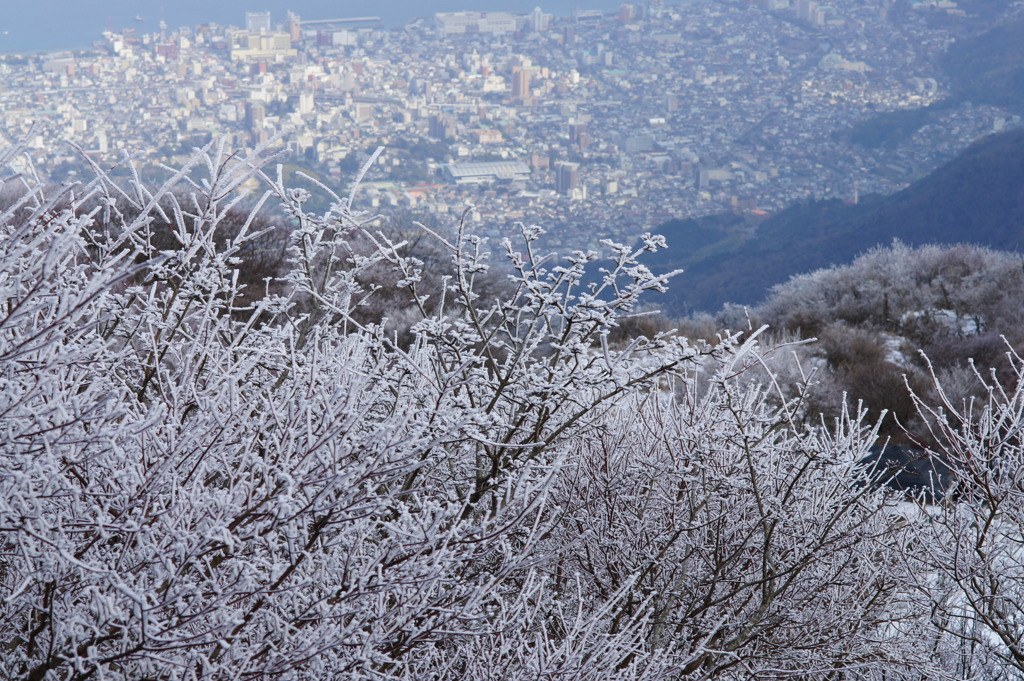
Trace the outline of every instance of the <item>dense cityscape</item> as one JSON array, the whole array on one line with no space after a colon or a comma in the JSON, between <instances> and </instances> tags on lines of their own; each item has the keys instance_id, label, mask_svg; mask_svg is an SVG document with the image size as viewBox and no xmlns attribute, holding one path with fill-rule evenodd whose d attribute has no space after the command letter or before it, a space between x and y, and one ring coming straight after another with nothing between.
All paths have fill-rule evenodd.
<instances>
[{"instance_id":1,"label":"dense cityscape","mask_svg":"<svg viewBox=\"0 0 1024 681\"><path fill-rule=\"evenodd\" d=\"M343 186L378 145L386 147L365 185L367 208L384 213L395 210L443 217L471 207L478 229L496 235L520 219L558 226L552 245L581 246L607 236L630 238L669 219L730 211L758 217L800 198L837 196L851 201L868 192L889 194L950 158L979 136L1021 124L1019 118L998 107L959 103L894 149L864 149L838 134L875 113L926 106L947 94L935 60L953 40L949 32L925 22L924 12L958 12L949 1L896 5L888 0L838 0L826 7L810 0L706 1L666 4L624 4L615 12L577 10L572 16L486 12L445 13L415 20L400 29L386 29L373 17L335 19L250 11L238 26L167 27L162 21L155 31L109 28L91 51L0 58L0 107L8 140L26 140L33 163L62 172L87 170L80 150L107 168L130 156L143 166L181 162L212 137L226 136L230 147L241 149L268 142L283 149L289 169L300 168L332 186Z\"/></svg>"}]
</instances>

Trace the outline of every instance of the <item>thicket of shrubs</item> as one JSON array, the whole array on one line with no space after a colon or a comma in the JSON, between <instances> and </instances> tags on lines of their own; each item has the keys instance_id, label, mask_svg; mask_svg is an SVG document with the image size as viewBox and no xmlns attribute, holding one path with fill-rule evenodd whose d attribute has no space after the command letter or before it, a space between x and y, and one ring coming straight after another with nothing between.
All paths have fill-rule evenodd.
<instances>
[{"instance_id":1,"label":"thicket of shrubs","mask_svg":"<svg viewBox=\"0 0 1024 681\"><path fill-rule=\"evenodd\" d=\"M974 402L959 402L934 383L912 406L956 480L947 505L927 507L890 494L859 463L878 435L870 420L845 408L828 427L813 413L816 380L793 359L815 345L762 345L757 331L700 340L650 326L644 335L624 332L647 292L667 285L636 260L666 244L648 235L639 251L609 242L609 261L584 251L557 260L537 251L538 226L496 245L509 276L495 276L491 245L458 226L424 232L433 245L415 253L383 232L372 232L350 196L333 196L327 214L307 213L308 192L282 186L260 151L237 157L212 144L156 191L136 182L120 188L101 174L92 184L50 188L10 173L4 183L19 187L0 219L0 677L30 679L581 679L1006 679L1024 676L1020 543L1024 506L1022 359L1010 353L1000 382L977 383ZM271 225L234 217L254 178L267 189L254 208L277 201L286 217L284 266L255 294L241 283L255 274ZM829 320L834 357L877 362L879 355ZM599 282L586 285L585 271L604 266ZM382 310L403 321L387 325Z\"/></svg>"},{"instance_id":2,"label":"thicket of shrubs","mask_svg":"<svg viewBox=\"0 0 1024 681\"><path fill-rule=\"evenodd\" d=\"M678 323L684 334L708 337L719 328L755 328L768 324L773 342L815 338L795 351L806 370L816 370L813 413L833 418L843 409L863 404L875 418L888 411L881 428L883 438L908 444L929 444L927 427L919 418L912 394L938 398L933 388L936 378L954 400L983 397L985 389L976 374L992 378L1005 390L1013 390L1017 379L1010 350L1024 342L1024 260L1020 255L969 245L909 247L897 242L888 247L872 249L851 263L801 275L773 288L765 303L750 309L728 306L716 316L699 315Z\"/></svg>"}]
</instances>

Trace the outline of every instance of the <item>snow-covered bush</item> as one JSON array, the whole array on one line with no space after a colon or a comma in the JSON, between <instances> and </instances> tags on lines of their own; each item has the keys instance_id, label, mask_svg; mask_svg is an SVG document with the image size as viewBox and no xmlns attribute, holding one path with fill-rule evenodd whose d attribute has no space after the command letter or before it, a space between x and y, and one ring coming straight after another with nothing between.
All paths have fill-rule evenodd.
<instances>
[{"instance_id":1,"label":"snow-covered bush","mask_svg":"<svg viewBox=\"0 0 1024 681\"><path fill-rule=\"evenodd\" d=\"M540 228L528 227L499 246L511 269L511 293L495 302L479 295L478 282L491 268L487 243L461 229L431 235L451 260L445 287L424 293L422 263L401 244L369 231L351 196L337 197L325 216L305 212L306 195L267 173L262 149L241 157L212 144L155 191L136 179L121 188L101 174L93 183L54 189L14 175L24 188L0 221L0 677L43 679L680 679L893 677L930 669L914 643L930 639L906 554L917 526L898 513L895 500L866 484L856 465L874 438L871 428L848 416L831 429L805 427L804 389L780 385L753 338L694 344L670 333L609 344L608 332L636 310L644 292L666 284L635 261L639 253L614 243L600 284L582 284L598 255L581 251L557 262L535 251ZM274 296L242 296L238 257L258 235L250 222L220 240L217 233L255 179L267 188L255 206L278 201L291 221L287 268ZM417 317L409 344L353 310L371 295L360 274L389 267ZM150 227L156 218L173 226L175 248L154 249ZM115 199L136 204L130 220L118 221ZM659 237L645 237L643 250L665 247Z\"/></svg>"},{"instance_id":2,"label":"snow-covered bush","mask_svg":"<svg viewBox=\"0 0 1024 681\"><path fill-rule=\"evenodd\" d=\"M801 399L781 400L772 386L749 386L736 379L739 373L755 370L763 361L750 344L718 364L709 388L701 392L693 382L671 397L659 392L634 398L634 403L620 406L595 436L582 444L576 465L559 479L558 499L570 518L558 527L559 571L565 580L583 579L591 597L598 600L625 587L628 595L626 611L648 609L651 620L647 634L651 646L671 648L683 678L811 678L825 670L859 677L925 663L914 648L914 628L920 617L908 608L902 555L912 536L909 526L894 522L895 509L860 482L857 464L875 434L847 421L833 430L805 429L796 422Z\"/></svg>"},{"instance_id":3,"label":"snow-covered bush","mask_svg":"<svg viewBox=\"0 0 1024 681\"><path fill-rule=\"evenodd\" d=\"M929 512L929 522L922 527L923 550L913 556L922 564L920 589L929 600L932 623L946 666L959 678L1016 679L1024 677L1024 436L1024 360L1011 349L1006 350L1016 376L1016 390L1007 392L995 378L976 372L975 379L984 392L982 397L955 401L937 381L938 404L931 405L918 398L917 405L923 420L930 425L936 454L949 464L954 483L945 507Z\"/></svg>"},{"instance_id":4,"label":"snow-covered bush","mask_svg":"<svg viewBox=\"0 0 1024 681\"><path fill-rule=\"evenodd\" d=\"M2 216L0 359L2 374L0 513L3 648L0 669L9 678L230 678L465 675L484 658L474 653L455 670L460 651L514 630L525 649L490 648L489 658L515 669L538 665L549 671L587 664L597 673L630 677L651 664L623 662L636 649L637 629L608 633L600 615L617 607L615 598L588 604L586 617L562 616L565 631L541 641L544 623L530 619L542 581L533 573L536 544L550 523L541 514L570 439L598 419L602 408L701 354L683 343L658 341L590 357L589 344L648 287L662 284L635 267L632 254L620 251L608 298L577 298L574 286L583 263L547 275L529 255L520 258L517 295L486 311L473 307L473 279L485 268L479 242L463 234L452 244L455 278L443 302L416 296L417 262L384 243L367 257L348 247L361 219L339 196L327 216L305 214L302 195L263 175L260 155L238 159L210 146L154 193L137 180L124 190L101 177L91 185L52 190L27 180L20 198ZM218 248L217 232L252 178L260 176L294 219L286 293L240 307L236 255L255 235L245 226ZM356 325L349 312L365 294L357 274L384 261L401 270L416 303L429 308L413 348L400 350L377 325ZM150 227L156 216L172 225L178 248L157 252ZM117 200L134 201L136 217L126 224L100 212Z\"/></svg>"}]
</instances>

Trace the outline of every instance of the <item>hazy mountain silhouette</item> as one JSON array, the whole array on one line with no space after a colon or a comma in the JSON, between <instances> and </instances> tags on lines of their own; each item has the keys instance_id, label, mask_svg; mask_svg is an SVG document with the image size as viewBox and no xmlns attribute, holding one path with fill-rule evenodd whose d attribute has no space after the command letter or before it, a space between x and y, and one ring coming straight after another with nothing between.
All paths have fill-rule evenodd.
<instances>
[{"instance_id":1,"label":"hazy mountain silhouette","mask_svg":"<svg viewBox=\"0 0 1024 681\"><path fill-rule=\"evenodd\" d=\"M902 191L887 197L869 196L854 206L837 199L797 203L755 226L736 216L714 216L700 219L668 221L655 230L667 237L670 248L652 255L645 261L656 273L682 267L686 270L657 303L667 312L679 315L695 310L715 311L728 302L753 305L763 299L768 288L798 273L847 262L873 246L898 239L911 246L932 243L969 243L1018 252L1024 247L1024 129L982 138L953 160Z\"/></svg>"},{"instance_id":2,"label":"hazy mountain silhouette","mask_svg":"<svg viewBox=\"0 0 1024 681\"><path fill-rule=\"evenodd\" d=\"M1024 113L1024 17L998 25L978 36L955 42L949 47L940 63L941 67L953 79L953 98L1007 107Z\"/></svg>"},{"instance_id":3,"label":"hazy mountain silhouette","mask_svg":"<svg viewBox=\"0 0 1024 681\"><path fill-rule=\"evenodd\" d=\"M867 148L894 147L946 110L966 101L1005 107L1018 113L1024 113L1024 17L1000 23L977 35L953 42L938 64L951 80L951 91L949 96L931 105L915 109L902 109L881 113L835 134L839 138L851 141Z\"/></svg>"}]
</instances>

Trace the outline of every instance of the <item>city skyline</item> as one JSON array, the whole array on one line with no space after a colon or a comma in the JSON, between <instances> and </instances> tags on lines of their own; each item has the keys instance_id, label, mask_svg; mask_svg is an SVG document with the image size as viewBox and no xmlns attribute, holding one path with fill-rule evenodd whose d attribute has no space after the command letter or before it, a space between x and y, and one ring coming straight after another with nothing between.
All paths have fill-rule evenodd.
<instances>
[{"instance_id":1,"label":"city skyline","mask_svg":"<svg viewBox=\"0 0 1024 681\"><path fill-rule=\"evenodd\" d=\"M25 3L0 17L0 54L24 52L43 52L90 47L109 26L116 31L134 27L142 32L157 32L161 17L170 28L209 23L244 25L246 12L270 11L273 23L284 22L288 10L310 18L330 18L373 15L380 16L385 26L399 26L419 16L428 16L436 12L467 10L529 12L539 4L545 12L568 15L574 8L611 10L621 4L614 0L549 0L545 3L532 0L432 0L428 3L405 0L374 5L354 0L230 0L215 4L191 0L169 3L164 0L87 0L70 5L60 0L46 0L36 3Z\"/></svg>"},{"instance_id":2,"label":"city skyline","mask_svg":"<svg viewBox=\"0 0 1024 681\"><path fill-rule=\"evenodd\" d=\"M128 154L143 164L176 163L215 136L238 148L250 148L289 131L274 143L299 165L333 185L345 183L378 144L388 148L372 170L374 211L423 211L442 217L472 202L479 229L496 237L529 214L559 226L548 238L552 246L597 245L603 237L628 240L669 220L726 212L758 219L806 197L852 200L861 195L890 194L929 172L983 134L1020 125L1020 118L1000 107L966 102L944 108L925 129L893 148L866 148L848 141L843 132L883 111L926 107L944 98L949 84L935 65L950 36L917 13L898 24L888 21L882 0L825 5L809 0L761 0L757 3L693 2L664 6L622 3L612 11L581 12L570 18L545 9L543 13L439 14L404 31L307 25L253 8L231 20L237 31L194 27L109 34L98 51L9 60L0 82L8 137L27 140L27 153L39 167L87 172L69 139L104 164L116 164Z\"/></svg>"}]
</instances>

